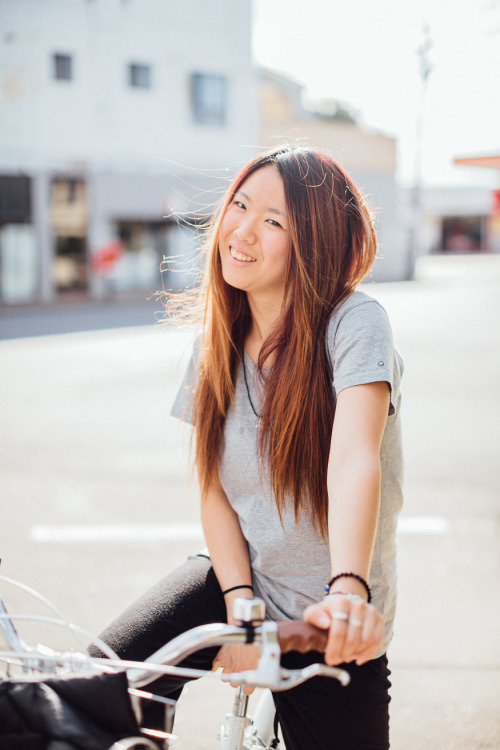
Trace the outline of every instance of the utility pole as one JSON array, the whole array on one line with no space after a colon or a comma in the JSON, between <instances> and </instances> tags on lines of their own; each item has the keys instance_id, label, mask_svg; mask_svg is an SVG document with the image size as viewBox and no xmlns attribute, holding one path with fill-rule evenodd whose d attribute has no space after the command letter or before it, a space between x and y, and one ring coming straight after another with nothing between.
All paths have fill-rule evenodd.
<instances>
[{"instance_id":1,"label":"utility pole","mask_svg":"<svg viewBox=\"0 0 500 750\"><path fill-rule=\"evenodd\" d=\"M424 37L416 52L419 59L419 70L421 83L419 104L417 109L416 128L416 136L413 184L411 194L410 215L409 250L408 261L409 259L408 279L414 279L415 269L419 243L419 233L421 218L421 174L422 152L422 137L424 121L425 101L428 80L434 67L430 60L430 52L433 45L428 24L424 22L423 29Z\"/></svg>"}]
</instances>

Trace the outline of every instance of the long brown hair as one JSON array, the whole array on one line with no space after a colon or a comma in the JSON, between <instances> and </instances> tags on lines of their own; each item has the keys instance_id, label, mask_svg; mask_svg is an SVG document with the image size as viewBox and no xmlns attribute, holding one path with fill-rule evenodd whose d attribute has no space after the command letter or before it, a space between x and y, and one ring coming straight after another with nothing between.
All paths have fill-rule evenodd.
<instances>
[{"instance_id":1,"label":"long brown hair","mask_svg":"<svg viewBox=\"0 0 500 750\"><path fill-rule=\"evenodd\" d=\"M296 520L300 512L306 512L324 536L326 530L328 509L327 468L335 406L332 391L332 375L325 344L326 329L333 309L346 299L367 274L375 258L376 238L371 216L360 192L352 180L332 158L306 147L281 147L257 157L244 167L228 190L214 225L209 245L205 281L201 292L205 297L205 322L199 378L194 397L194 417L196 444L195 459L202 491L208 490L218 471L225 416L233 399L236 374L251 319L246 293L230 286L223 280L218 244L220 222L232 198L251 174L269 164L276 166L283 180L291 237L290 261L285 281L284 306L280 317L261 349L258 362L260 372L270 357L273 363L265 378L265 393L260 410L259 450L261 458L268 461L271 485L280 515L288 501L293 504Z\"/></svg>"}]
</instances>

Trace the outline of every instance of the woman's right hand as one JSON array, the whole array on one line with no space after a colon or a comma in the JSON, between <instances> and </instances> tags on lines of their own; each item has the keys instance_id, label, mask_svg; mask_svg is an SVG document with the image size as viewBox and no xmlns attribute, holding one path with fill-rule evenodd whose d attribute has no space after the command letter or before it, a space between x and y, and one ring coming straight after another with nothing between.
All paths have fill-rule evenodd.
<instances>
[{"instance_id":1,"label":"woman's right hand","mask_svg":"<svg viewBox=\"0 0 500 750\"><path fill-rule=\"evenodd\" d=\"M226 674L256 669L260 654L260 650L257 644L225 644L219 651L213 662L212 669L215 670L221 667ZM225 594L225 599L227 614L227 620L228 624L237 624L233 617L233 611L234 601L239 598L251 598L247 589L239 589ZM243 686L243 693L248 696L253 692L254 688ZM229 683L234 687L238 686L233 682Z\"/></svg>"},{"instance_id":2,"label":"woman's right hand","mask_svg":"<svg viewBox=\"0 0 500 750\"><path fill-rule=\"evenodd\" d=\"M260 654L260 650L257 644L242 645L238 644L225 644L219 651L213 662L212 669L215 670L221 667L226 674L256 669ZM247 686L243 686L243 693L249 696L255 688ZM237 684L230 682L233 687L237 687Z\"/></svg>"}]
</instances>

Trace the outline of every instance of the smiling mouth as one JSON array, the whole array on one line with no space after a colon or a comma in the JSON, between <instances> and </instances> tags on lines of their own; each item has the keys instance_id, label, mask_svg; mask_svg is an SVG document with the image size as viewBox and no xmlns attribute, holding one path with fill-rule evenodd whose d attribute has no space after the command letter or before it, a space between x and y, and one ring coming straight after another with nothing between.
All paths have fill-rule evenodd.
<instances>
[{"instance_id":1,"label":"smiling mouth","mask_svg":"<svg viewBox=\"0 0 500 750\"><path fill-rule=\"evenodd\" d=\"M255 262L256 259L238 250L231 246L230 246L229 250L232 258L239 261L251 263L251 262Z\"/></svg>"}]
</instances>

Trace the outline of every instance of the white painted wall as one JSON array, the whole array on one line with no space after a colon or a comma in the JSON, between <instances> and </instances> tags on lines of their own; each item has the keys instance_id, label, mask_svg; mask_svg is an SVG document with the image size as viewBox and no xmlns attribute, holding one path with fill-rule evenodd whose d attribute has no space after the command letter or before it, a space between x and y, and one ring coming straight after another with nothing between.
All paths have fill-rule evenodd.
<instances>
[{"instance_id":1,"label":"white painted wall","mask_svg":"<svg viewBox=\"0 0 500 750\"><path fill-rule=\"evenodd\" d=\"M350 174L366 198L375 219L378 243L377 258L367 279L380 282L405 280L409 271L408 240L402 218L400 190L395 182L393 173L380 171L360 171L353 169Z\"/></svg>"},{"instance_id":2,"label":"white painted wall","mask_svg":"<svg viewBox=\"0 0 500 750\"><path fill-rule=\"evenodd\" d=\"M105 169L160 172L174 169L177 163L204 168L245 160L256 139L256 113L250 45L250 0L176 0L28 0L0 0L0 60L1 76L0 169L52 168L77 171ZM194 72L222 74L228 78L228 113L226 126L197 125L191 120L189 75ZM152 66L152 88L145 90L128 86L128 64L134 62ZM73 55L74 80L55 81L52 70L52 55L56 52Z\"/></svg>"}]
</instances>

